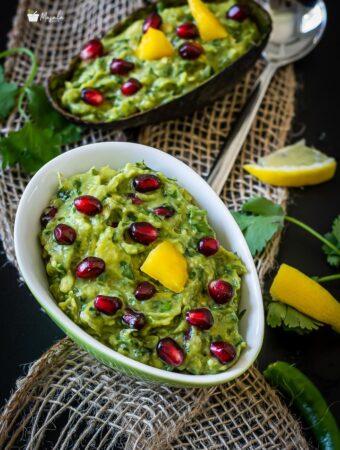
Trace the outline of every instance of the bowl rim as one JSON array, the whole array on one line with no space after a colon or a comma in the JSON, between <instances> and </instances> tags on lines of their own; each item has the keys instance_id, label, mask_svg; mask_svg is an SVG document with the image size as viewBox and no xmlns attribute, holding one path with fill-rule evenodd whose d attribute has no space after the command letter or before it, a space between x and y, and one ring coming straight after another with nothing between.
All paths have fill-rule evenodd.
<instances>
[{"instance_id":1,"label":"bowl rim","mask_svg":"<svg viewBox=\"0 0 340 450\"><path fill-rule=\"evenodd\" d=\"M95 352L105 356L106 360L112 360L122 366L130 368L132 374L136 372L146 374L146 378L152 379L172 384L195 387L204 386L210 386L227 382L241 375L252 365L261 350L264 334L264 317L262 296L256 268L242 233L226 206L219 197L205 181L191 168L186 164L173 156L155 148L136 143L128 142L106 141L80 146L58 156L43 166L32 178L28 184L20 200L15 219L14 234L14 245L19 269L30 291L43 308L57 325L75 341L74 335L80 339L88 352L87 347L91 347ZM116 146L122 148L129 146L137 146L139 151L148 153L156 158L162 158L176 164L190 172L195 181L205 185L204 188L215 196L216 201L229 217L229 221L233 222L240 236L240 241L237 245L242 247L247 256L247 261L244 261L248 271L247 273L252 275L252 297L256 298L251 304L257 308L257 338L250 358L240 367L235 370L233 366L217 374L195 375L161 369L140 362L117 352L93 337L76 324L58 307L49 291L30 275L28 271L29 260L22 245L20 234L20 229L25 212L29 208L28 201L36 189L42 177L60 162L80 155L85 152L90 153L102 146L104 152L104 146ZM242 352L240 357L238 362L242 361ZM77 173L76 166L73 171Z\"/></svg>"}]
</instances>

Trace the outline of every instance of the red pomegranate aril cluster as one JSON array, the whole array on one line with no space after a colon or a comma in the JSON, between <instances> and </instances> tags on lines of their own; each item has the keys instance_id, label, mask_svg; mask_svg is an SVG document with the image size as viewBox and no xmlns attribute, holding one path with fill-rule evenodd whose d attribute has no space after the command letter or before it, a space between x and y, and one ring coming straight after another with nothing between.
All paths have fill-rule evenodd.
<instances>
[{"instance_id":1,"label":"red pomegranate aril cluster","mask_svg":"<svg viewBox=\"0 0 340 450\"><path fill-rule=\"evenodd\" d=\"M170 218L171 217L175 214L175 210L171 207L163 206L158 207L154 208L153 212L157 215L165 218L166 219Z\"/></svg>"},{"instance_id":2,"label":"red pomegranate aril cluster","mask_svg":"<svg viewBox=\"0 0 340 450\"><path fill-rule=\"evenodd\" d=\"M234 292L234 290L231 284L226 281L221 279L217 279L210 282L208 286L208 291L211 298L218 304L224 304L228 303L232 299Z\"/></svg>"},{"instance_id":3,"label":"red pomegranate aril cluster","mask_svg":"<svg viewBox=\"0 0 340 450\"><path fill-rule=\"evenodd\" d=\"M73 244L76 239L76 231L72 227L65 224L60 224L55 227L54 232L54 236L58 244L63 245L69 245Z\"/></svg>"},{"instance_id":4,"label":"red pomegranate aril cluster","mask_svg":"<svg viewBox=\"0 0 340 450\"><path fill-rule=\"evenodd\" d=\"M103 55L104 51L103 45L99 39L93 39L91 40L85 44L80 53L80 57L82 60L86 60L93 59L99 57Z\"/></svg>"},{"instance_id":5,"label":"red pomegranate aril cluster","mask_svg":"<svg viewBox=\"0 0 340 450\"><path fill-rule=\"evenodd\" d=\"M156 175L150 174L143 174L135 177L133 181L133 185L136 191L143 193L145 193L153 191L159 189L161 185L161 181L160 180Z\"/></svg>"},{"instance_id":6,"label":"red pomegranate aril cluster","mask_svg":"<svg viewBox=\"0 0 340 450\"><path fill-rule=\"evenodd\" d=\"M199 328L203 330L207 330L211 328L213 326L214 320L212 314L209 309L205 308L198 308L186 312L186 321L191 325Z\"/></svg>"},{"instance_id":7,"label":"red pomegranate aril cluster","mask_svg":"<svg viewBox=\"0 0 340 450\"><path fill-rule=\"evenodd\" d=\"M76 277L84 279L90 279L98 277L102 273L104 272L105 268L105 262L101 258L95 257L87 257L80 262L77 266L75 271Z\"/></svg>"},{"instance_id":8,"label":"red pomegranate aril cluster","mask_svg":"<svg viewBox=\"0 0 340 450\"><path fill-rule=\"evenodd\" d=\"M177 342L171 338L167 337L162 339L158 342L156 350L159 357L167 364L176 367L180 366L184 362L185 356L183 351Z\"/></svg>"},{"instance_id":9,"label":"red pomegranate aril cluster","mask_svg":"<svg viewBox=\"0 0 340 450\"><path fill-rule=\"evenodd\" d=\"M100 106L104 101L104 96L101 92L100 90L93 88L83 88L81 91L81 99L86 103L92 106Z\"/></svg>"},{"instance_id":10,"label":"red pomegranate aril cluster","mask_svg":"<svg viewBox=\"0 0 340 450\"><path fill-rule=\"evenodd\" d=\"M123 316L122 317L123 322L125 323L131 328L139 330L143 328L144 327L146 323L146 319L144 315L144 314L135 311L131 309L126 309Z\"/></svg>"},{"instance_id":11,"label":"red pomegranate aril cluster","mask_svg":"<svg viewBox=\"0 0 340 450\"><path fill-rule=\"evenodd\" d=\"M191 22L187 22L178 26L176 30L176 33L179 38L186 39L193 39L197 37L198 35L198 30L196 26L196 25Z\"/></svg>"},{"instance_id":12,"label":"red pomegranate aril cluster","mask_svg":"<svg viewBox=\"0 0 340 450\"><path fill-rule=\"evenodd\" d=\"M218 359L221 364L226 364L234 360L236 356L236 352L235 347L231 344L227 342L221 341L216 341L211 343L210 347L210 351L212 355Z\"/></svg>"},{"instance_id":13,"label":"red pomegranate aril cluster","mask_svg":"<svg viewBox=\"0 0 340 450\"><path fill-rule=\"evenodd\" d=\"M149 245L157 239L158 235L158 230L154 226L147 222L133 222L129 227L128 231L131 238L133 240L144 245Z\"/></svg>"},{"instance_id":14,"label":"red pomegranate aril cluster","mask_svg":"<svg viewBox=\"0 0 340 450\"><path fill-rule=\"evenodd\" d=\"M160 15L155 12L153 12L146 18L143 24L143 33L146 33L149 28L159 29L161 27L162 23L162 19Z\"/></svg>"},{"instance_id":15,"label":"red pomegranate aril cluster","mask_svg":"<svg viewBox=\"0 0 340 450\"><path fill-rule=\"evenodd\" d=\"M156 288L150 283L146 281L138 284L135 291L135 298L138 300L146 300L152 298L156 292Z\"/></svg>"},{"instance_id":16,"label":"red pomegranate aril cluster","mask_svg":"<svg viewBox=\"0 0 340 450\"><path fill-rule=\"evenodd\" d=\"M134 69L134 63L131 62L123 59L113 59L110 64L110 71L112 74L119 75L125 75Z\"/></svg>"},{"instance_id":17,"label":"red pomegranate aril cluster","mask_svg":"<svg viewBox=\"0 0 340 450\"><path fill-rule=\"evenodd\" d=\"M183 43L179 48L179 52L180 56L184 59L193 60L198 58L203 52L203 48L199 43L193 42L186 42L188 43Z\"/></svg>"},{"instance_id":18,"label":"red pomegranate aril cluster","mask_svg":"<svg viewBox=\"0 0 340 450\"><path fill-rule=\"evenodd\" d=\"M127 194L127 196L131 201L134 205L139 205L143 203L143 200L139 198L139 197L132 193L128 193L130 194Z\"/></svg>"},{"instance_id":19,"label":"red pomegranate aril cluster","mask_svg":"<svg viewBox=\"0 0 340 450\"><path fill-rule=\"evenodd\" d=\"M100 213L102 210L102 204L96 197L89 195L78 196L74 201L74 205L78 212L85 214L89 216L93 216Z\"/></svg>"},{"instance_id":20,"label":"red pomegranate aril cluster","mask_svg":"<svg viewBox=\"0 0 340 450\"><path fill-rule=\"evenodd\" d=\"M55 217L58 211L58 208L51 206L47 206L49 207L45 208L40 218L40 223L43 228L45 228L50 221Z\"/></svg>"},{"instance_id":21,"label":"red pomegranate aril cluster","mask_svg":"<svg viewBox=\"0 0 340 450\"><path fill-rule=\"evenodd\" d=\"M198 243L198 251L205 256L211 256L217 253L217 252L219 248L219 242L217 239L210 237L203 237Z\"/></svg>"},{"instance_id":22,"label":"red pomegranate aril cluster","mask_svg":"<svg viewBox=\"0 0 340 450\"><path fill-rule=\"evenodd\" d=\"M94 301L94 308L98 311L106 315L111 316L115 314L118 310L122 308L122 304L121 300L117 297L102 295L97 295Z\"/></svg>"},{"instance_id":23,"label":"red pomegranate aril cluster","mask_svg":"<svg viewBox=\"0 0 340 450\"><path fill-rule=\"evenodd\" d=\"M121 93L126 96L130 96L135 94L136 93L143 87L141 83L136 79L135 78L131 78L122 84L121 89Z\"/></svg>"},{"instance_id":24,"label":"red pomegranate aril cluster","mask_svg":"<svg viewBox=\"0 0 340 450\"><path fill-rule=\"evenodd\" d=\"M227 14L227 18L231 20L236 20L234 21L242 22L250 16L249 11L247 7L242 5L234 5L228 10Z\"/></svg>"}]
</instances>

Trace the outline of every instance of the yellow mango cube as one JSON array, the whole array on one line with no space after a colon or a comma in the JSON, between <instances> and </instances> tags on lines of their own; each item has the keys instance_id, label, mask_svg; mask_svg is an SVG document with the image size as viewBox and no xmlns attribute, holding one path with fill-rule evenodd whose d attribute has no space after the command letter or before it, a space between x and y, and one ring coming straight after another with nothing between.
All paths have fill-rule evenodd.
<instances>
[{"instance_id":1,"label":"yellow mango cube","mask_svg":"<svg viewBox=\"0 0 340 450\"><path fill-rule=\"evenodd\" d=\"M221 39L227 37L228 35L227 31L217 18L211 11L206 4L205 4L200 0L188 0L189 5L192 15L196 22L201 38L206 41L217 39Z\"/></svg>"},{"instance_id":2,"label":"yellow mango cube","mask_svg":"<svg viewBox=\"0 0 340 450\"><path fill-rule=\"evenodd\" d=\"M178 249L169 241L164 241L152 250L149 254L141 267L141 271L158 281L164 286L175 293L179 293L183 291L188 278L187 265L186 259Z\"/></svg>"},{"instance_id":3,"label":"yellow mango cube","mask_svg":"<svg viewBox=\"0 0 340 450\"><path fill-rule=\"evenodd\" d=\"M137 56L142 59L147 60L152 60L159 59L163 57L172 56L175 50L170 42L162 31L153 28L149 28L142 38L137 51Z\"/></svg>"}]
</instances>

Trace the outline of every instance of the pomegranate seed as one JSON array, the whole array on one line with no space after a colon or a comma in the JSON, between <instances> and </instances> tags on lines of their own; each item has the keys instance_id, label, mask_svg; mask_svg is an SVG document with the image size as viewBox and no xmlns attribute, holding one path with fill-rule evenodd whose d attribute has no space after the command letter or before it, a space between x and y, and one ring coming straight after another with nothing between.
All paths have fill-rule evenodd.
<instances>
[{"instance_id":1,"label":"pomegranate seed","mask_svg":"<svg viewBox=\"0 0 340 450\"><path fill-rule=\"evenodd\" d=\"M134 296L135 295L136 300L146 300L151 298L156 292L155 286L148 282L142 282L137 285Z\"/></svg>"},{"instance_id":2,"label":"pomegranate seed","mask_svg":"<svg viewBox=\"0 0 340 450\"><path fill-rule=\"evenodd\" d=\"M134 64L131 62L127 61L123 59L113 59L110 64L110 70L112 74L120 75L124 75L134 69Z\"/></svg>"},{"instance_id":3,"label":"pomegranate seed","mask_svg":"<svg viewBox=\"0 0 340 450\"><path fill-rule=\"evenodd\" d=\"M95 278L99 276L105 269L105 263L101 258L95 257L88 257L84 259L77 265L75 273L78 278Z\"/></svg>"},{"instance_id":4,"label":"pomegranate seed","mask_svg":"<svg viewBox=\"0 0 340 450\"><path fill-rule=\"evenodd\" d=\"M46 227L49 222L54 218L58 211L57 207L49 206L46 208L45 208L40 218L40 223L42 227Z\"/></svg>"},{"instance_id":5,"label":"pomegranate seed","mask_svg":"<svg viewBox=\"0 0 340 450\"><path fill-rule=\"evenodd\" d=\"M162 19L160 15L154 12L153 11L145 20L143 26L143 33L147 33L146 32L149 28L153 28L158 29L161 27L162 23Z\"/></svg>"},{"instance_id":6,"label":"pomegranate seed","mask_svg":"<svg viewBox=\"0 0 340 450\"><path fill-rule=\"evenodd\" d=\"M104 99L104 97L102 93L97 89L91 88L85 88L81 90L81 98L84 102L93 106L99 106L103 103Z\"/></svg>"},{"instance_id":7,"label":"pomegranate seed","mask_svg":"<svg viewBox=\"0 0 340 450\"><path fill-rule=\"evenodd\" d=\"M82 60L86 60L96 58L103 55L104 51L103 45L99 39L92 39L87 43L85 44L80 53L80 57Z\"/></svg>"},{"instance_id":8,"label":"pomegranate seed","mask_svg":"<svg viewBox=\"0 0 340 450\"><path fill-rule=\"evenodd\" d=\"M187 22L182 24L177 27L176 32L177 36L183 39L193 39L197 37L198 35L198 30L196 26L196 25L191 22Z\"/></svg>"},{"instance_id":9,"label":"pomegranate seed","mask_svg":"<svg viewBox=\"0 0 340 450\"><path fill-rule=\"evenodd\" d=\"M131 201L133 204L138 205L142 204L143 202L143 200L139 198L139 197L132 193L129 193L127 196Z\"/></svg>"},{"instance_id":10,"label":"pomegranate seed","mask_svg":"<svg viewBox=\"0 0 340 450\"><path fill-rule=\"evenodd\" d=\"M236 20L234 21L242 22L247 18L249 17L249 12L248 8L242 5L234 5L228 10L227 14L227 18L231 20Z\"/></svg>"},{"instance_id":11,"label":"pomegranate seed","mask_svg":"<svg viewBox=\"0 0 340 450\"><path fill-rule=\"evenodd\" d=\"M141 313L139 313L131 309L126 309L126 310L122 318L123 321L131 328L139 330L143 328L145 326L146 320L145 315Z\"/></svg>"},{"instance_id":12,"label":"pomegranate seed","mask_svg":"<svg viewBox=\"0 0 340 450\"><path fill-rule=\"evenodd\" d=\"M160 179L156 176L151 174L144 174L142 175L136 176L133 181L133 185L136 190L136 191L144 193L156 190L161 187L161 183Z\"/></svg>"},{"instance_id":13,"label":"pomegranate seed","mask_svg":"<svg viewBox=\"0 0 340 450\"><path fill-rule=\"evenodd\" d=\"M60 224L55 227L54 232L54 236L57 242L61 245L72 245L76 238L76 231L71 227L65 224Z\"/></svg>"},{"instance_id":14,"label":"pomegranate seed","mask_svg":"<svg viewBox=\"0 0 340 450\"><path fill-rule=\"evenodd\" d=\"M219 241L211 237L203 237L198 243L198 251L205 256L211 256L215 254L218 251L219 247Z\"/></svg>"},{"instance_id":15,"label":"pomegranate seed","mask_svg":"<svg viewBox=\"0 0 340 450\"><path fill-rule=\"evenodd\" d=\"M85 214L89 216L93 216L101 212L102 210L102 205L100 201L95 197L88 195L82 195L84 196L77 197L74 201L74 205L78 212Z\"/></svg>"},{"instance_id":16,"label":"pomegranate seed","mask_svg":"<svg viewBox=\"0 0 340 450\"><path fill-rule=\"evenodd\" d=\"M110 316L114 315L117 311L119 309L122 307L122 303L120 299L116 297L103 295L97 295L94 301L94 306L96 310L102 313Z\"/></svg>"},{"instance_id":17,"label":"pomegranate seed","mask_svg":"<svg viewBox=\"0 0 340 450\"><path fill-rule=\"evenodd\" d=\"M122 84L121 89L122 94L126 96L130 96L135 94L137 92L142 88L142 84L136 79L135 78L131 78L126 81L126 82Z\"/></svg>"},{"instance_id":18,"label":"pomegranate seed","mask_svg":"<svg viewBox=\"0 0 340 450\"><path fill-rule=\"evenodd\" d=\"M179 47L179 51L180 55L183 59L187 59L192 60L197 59L203 52L203 48L199 43L193 42L188 42L183 44Z\"/></svg>"},{"instance_id":19,"label":"pomegranate seed","mask_svg":"<svg viewBox=\"0 0 340 450\"><path fill-rule=\"evenodd\" d=\"M140 243L144 245L149 245L157 239L158 235L158 230L148 222L134 222L129 227L129 234L132 239L136 242Z\"/></svg>"},{"instance_id":20,"label":"pomegranate seed","mask_svg":"<svg viewBox=\"0 0 340 450\"><path fill-rule=\"evenodd\" d=\"M164 338L159 341L157 345L157 354L165 363L176 367L181 365L184 361L185 356L183 351L179 345L173 339L168 337L169 338Z\"/></svg>"},{"instance_id":21,"label":"pomegranate seed","mask_svg":"<svg viewBox=\"0 0 340 450\"><path fill-rule=\"evenodd\" d=\"M175 210L171 207L163 206L161 206L154 209L153 212L159 216L166 218L166 219L171 217L175 214Z\"/></svg>"},{"instance_id":22,"label":"pomegranate seed","mask_svg":"<svg viewBox=\"0 0 340 450\"><path fill-rule=\"evenodd\" d=\"M186 320L190 325L195 326L201 329L206 330L211 328L214 322L212 314L209 309L203 308L197 308L199 309L194 309L187 312L186 315Z\"/></svg>"},{"instance_id":23,"label":"pomegranate seed","mask_svg":"<svg viewBox=\"0 0 340 450\"><path fill-rule=\"evenodd\" d=\"M224 280L218 279L219 280L214 280L209 283L208 288L209 294L214 301L218 304L223 304L227 303L232 299L234 291L232 285Z\"/></svg>"},{"instance_id":24,"label":"pomegranate seed","mask_svg":"<svg viewBox=\"0 0 340 450\"><path fill-rule=\"evenodd\" d=\"M211 354L217 358L221 364L225 364L232 361L236 356L236 352L235 347L231 344L227 342L221 341L214 341L216 342L212 342L210 346L210 350Z\"/></svg>"}]
</instances>

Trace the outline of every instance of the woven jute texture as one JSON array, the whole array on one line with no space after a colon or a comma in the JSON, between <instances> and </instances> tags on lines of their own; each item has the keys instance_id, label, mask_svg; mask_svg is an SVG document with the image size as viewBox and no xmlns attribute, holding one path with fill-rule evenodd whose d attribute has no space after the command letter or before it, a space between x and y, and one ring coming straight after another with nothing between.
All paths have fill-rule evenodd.
<instances>
[{"instance_id":1,"label":"woven jute texture","mask_svg":"<svg viewBox=\"0 0 340 450\"><path fill-rule=\"evenodd\" d=\"M277 395L254 366L238 379L224 386L207 389L180 389L133 380L108 369L67 339L63 339L31 366L26 377L18 381L16 390L3 410L0 425L0 448L51 449L146 449L161 450L170 448L179 449L308 449L307 444L296 421ZM20 0L8 47L25 46L35 51L39 59L38 81L43 82L49 72L66 65L70 57L79 51L81 43L106 30L134 9L142 6L142 1L114 0ZM170 122L146 127L140 131L139 141L162 149L180 158L205 177L263 65L260 61L243 81L230 93L211 106L193 116ZM235 209L252 195L264 195L285 206L287 195L286 190L265 186L243 173L242 164L254 160L284 144L292 121L295 86L293 70L288 66L276 75L264 100L254 125L222 195L230 208ZM13 223L18 202L29 178L17 168L2 172L0 180L0 232L8 258L15 264L13 244ZM19 84L23 82L29 70L29 63L21 56L6 61L7 76ZM108 140L126 140L126 133L92 130L86 131L79 144ZM269 248L256 261L261 280L273 263L279 240L278 235ZM60 23L29 23L26 16L27 9L54 15L60 10L64 18ZM3 133L19 128L23 124L14 113L4 125Z\"/></svg>"},{"instance_id":2,"label":"woven jute texture","mask_svg":"<svg viewBox=\"0 0 340 450\"><path fill-rule=\"evenodd\" d=\"M4 450L13 448L62 450L85 449L163 450L170 449L182 450L245 449L269 449L276 450L309 449L299 427L275 392L268 385L258 370L253 367L242 376L228 385L206 389L180 389L137 381L120 375L98 363L66 338L54 346L36 363L32 366L26 378L18 382L17 391L8 404L1 421L0 430L0 448Z\"/></svg>"}]
</instances>

